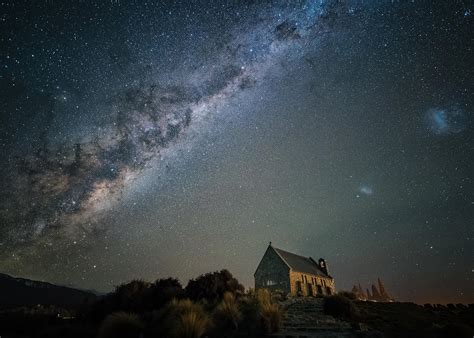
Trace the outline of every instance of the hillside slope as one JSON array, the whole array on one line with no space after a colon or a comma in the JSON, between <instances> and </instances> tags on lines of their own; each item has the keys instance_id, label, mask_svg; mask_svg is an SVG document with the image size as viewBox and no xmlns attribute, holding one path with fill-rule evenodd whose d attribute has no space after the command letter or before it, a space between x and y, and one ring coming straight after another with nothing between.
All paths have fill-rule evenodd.
<instances>
[{"instance_id":1,"label":"hillside slope","mask_svg":"<svg viewBox=\"0 0 474 338\"><path fill-rule=\"evenodd\" d=\"M0 273L0 306L27 305L42 304L59 305L64 306L81 304L95 299L97 296L93 293L68 287L60 286L45 282L37 281L21 278L16 278L9 275Z\"/></svg>"}]
</instances>

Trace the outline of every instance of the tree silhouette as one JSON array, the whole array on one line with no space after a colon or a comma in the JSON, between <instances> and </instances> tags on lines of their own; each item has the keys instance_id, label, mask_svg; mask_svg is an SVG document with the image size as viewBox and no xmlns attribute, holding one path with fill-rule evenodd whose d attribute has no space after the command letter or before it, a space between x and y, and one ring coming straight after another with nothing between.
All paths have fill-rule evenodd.
<instances>
[{"instance_id":1,"label":"tree silhouette","mask_svg":"<svg viewBox=\"0 0 474 338\"><path fill-rule=\"evenodd\" d=\"M207 273L189 281L185 290L187 295L190 299L197 300L204 299L210 302L215 302L221 300L225 292L229 292L233 294L238 294L243 293L244 287L233 276L228 270L224 269L220 271L211 273Z\"/></svg>"}]
</instances>

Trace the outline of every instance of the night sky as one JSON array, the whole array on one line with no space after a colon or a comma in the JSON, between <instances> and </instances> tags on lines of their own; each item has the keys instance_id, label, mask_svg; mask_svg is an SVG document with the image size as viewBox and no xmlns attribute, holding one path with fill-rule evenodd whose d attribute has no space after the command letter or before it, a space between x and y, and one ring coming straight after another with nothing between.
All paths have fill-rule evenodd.
<instances>
[{"instance_id":1,"label":"night sky","mask_svg":"<svg viewBox=\"0 0 474 338\"><path fill-rule=\"evenodd\" d=\"M10 1L0 3L0 272L82 288L108 291L120 283L136 278L177 277L184 283L202 273L228 268L245 286L253 286L253 274L270 240L278 248L317 258L325 257L338 289L349 289L359 281L365 288L380 276L391 294L398 300L422 302L474 302L474 4L466 1L402 1L207 1L117 1Z\"/></svg>"}]
</instances>

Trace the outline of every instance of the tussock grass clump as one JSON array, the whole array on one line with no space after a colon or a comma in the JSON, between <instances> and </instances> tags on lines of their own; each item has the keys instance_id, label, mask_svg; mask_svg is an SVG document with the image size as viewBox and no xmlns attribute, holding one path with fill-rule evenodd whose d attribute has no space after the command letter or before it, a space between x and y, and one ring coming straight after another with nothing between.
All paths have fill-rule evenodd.
<instances>
[{"instance_id":1,"label":"tussock grass clump","mask_svg":"<svg viewBox=\"0 0 474 338\"><path fill-rule=\"evenodd\" d=\"M198 338L202 336L205 332L207 328L208 322L207 316L203 316L196 312L192 311L192 312L183 313L179 318L173 331L172 330L173 336L181 338Z\"/></svg>"},{"instance_id":2,"label":"tussock grass clump","mask_svg":"<svg viewBox=\"0 0 474 338\"><path fill-rule=\"evenodd\" d=\"M223 299L217 306L214 314L217 321L222 326L236 330L238 329L239 322L242 317L242 315L235 297L232 293L226 292L223 297Z\"/></svg>"},{"instance_id":3,"label":"tussock grass clump","mask_svg":"<svg viewBox=\"0 0 474 338\"><path fill-rule=\"evenodd\" d=\"M143 329L143 324L137 315L132 313L122 312L116 312L106 317L100 326L98 333L98 338L139 338Z\"/></svg>"},{"instance_id":4,"label":"tussock grass clump","mask_svg":"<svg viewBox=\"0 0 474 338\"><path fill-rule=\"evenodd\" d=\"M267 304L272 302L271 297L271 293L266 289L257 289L255 292L255 297L259 305L260 304Z\"/></svg>"},{"instance_id":5,"label":"tussock grass clump","mask_svg":"<svg viewBox=\"0 0 474 338\"><path fill-rule=\"evenodd\" d=\"M199 338L205 333L210 324L210 320L209 317L201 305L188 299L177 300L173 299L166 307L164 316L168 327L168 331L171 336L178 338Z\"/></svg>"},{"instance_id":6,"label":"tussock grass clump","mask_svg":"<svg viewBox=\"0 0 474 338\"><path fill-rule=\"evenodd\" d=\"M263 326L265 330L265 332L269 334L274 333L279 331L281 327L283 315L283 312L279 305L274 303L266 303L260 305L260 314L263 322Z\"/></svg>"},{"instance_id":7,"label":"tussock grass clump","mask_svg":"<svg viewBox=\"0 0 474 338\"><path fill-rule=\"evenodd\" d=\"M238 299L239 308L242 314L242 318L240 322L239 331L243 334L245 334L250 337L257 337L260 335L264 334L262 322L259 309L259 305L256 299L254 291Z\"/></svg>"},{"instance_id":8,"label":"tussock grass clump","mask_svg":"<svg viewBox=\"0 0 474 338\"><path fill-rule=\"evenodd\" d=\"M329 315L331 315L335 317L349 319L353 319L357 318L359 314L357 309L352 301L348 298L338 294L325 298L324 303L324 312Z\"/></svg>"},{"instance_id":9,"label":"tussock grass clump","mask_svg":"<svg viewBox=\"0 0 474 338\"><path fill-rule=\"evenodd\" d=\"M255 291L255 296L258 306L259 312L262 322L265 333L269 334L273 333L278 332L282 325L283 311L278 304L273 302L270 291L266 289L259 289Z\"/></svg>"}]
</instances>

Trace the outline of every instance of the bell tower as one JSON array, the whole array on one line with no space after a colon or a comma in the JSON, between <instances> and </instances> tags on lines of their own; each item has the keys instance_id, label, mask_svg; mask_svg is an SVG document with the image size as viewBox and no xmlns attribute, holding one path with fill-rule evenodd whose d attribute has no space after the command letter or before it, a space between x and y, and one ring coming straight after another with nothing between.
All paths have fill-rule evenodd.
<instances>
[{"instance_id":1,"label":"bell tower","mask_svg":"<svg viewBox=\"0 0 474 338\"><path fill-rule=\"evenodd\" d=\"M318 261L319 268L326 274L329 275L328 270L327 264L325 260L326 259L320 258Z\"/></svg>"}]
</instances>

